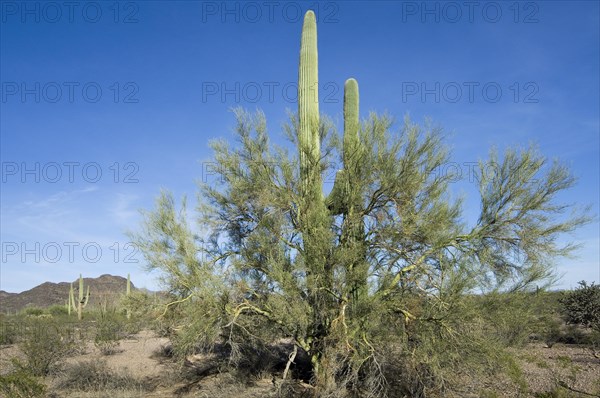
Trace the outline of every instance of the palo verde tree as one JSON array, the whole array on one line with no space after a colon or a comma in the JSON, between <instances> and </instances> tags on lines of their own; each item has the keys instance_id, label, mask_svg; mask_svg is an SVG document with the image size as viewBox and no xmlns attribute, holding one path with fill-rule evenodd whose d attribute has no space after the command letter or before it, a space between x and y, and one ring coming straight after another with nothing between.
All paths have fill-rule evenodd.
<instances>
[{"instance_id":1,"label":"palo verde tree","mask_svg":"<svg viewBox=\"0 0 600 398\"><path fill-rule=\"evenodd\" d=\"M556 196L576 182L567 169L557 162L550 163L533 149L509 150L502 156L492 152L488 161L482 161L476 173L481 199L480 216L472 226L463 221L462 202L451 197L448 177L435 174L450 159L439 129L428 126L423 128L407 120L397 132L390 118L373 114L360 122L358 81L350 79L345 82L343 139L338 139L331 122L319 114L316 19L312 10L305 15L300 50L298 111L284 131L297 150L297 156L270 143L263 114L235 109L237 142L234 146L222 140L211 143L215 153L215 180L201 185L198 210L202 233L195 233L188 220L185 200L179 209L170 193L161 193L154 211L146 213L142 230L132 235L145 256L149 268L161 270L165 283L175 298L164 311L190 315L181 319L180 335L191 337L194 346L201 341L209 344L223 338L232 348L232 355L243 355L234 348L243 340L272 341L279 337L291 339L309 357L316 394L323 396L342 390L368 391L372 395L386 395L394 380L385 371L385 355L390 346L427 346L422 333L429 329L433 340L446 342L465 330L468 316L460 312L461 298L475 289L523 290L552 276L554 259L572 253L574 245L560 245L557 238L589 220L588 216L556 201ZM322 177L336 154L343 165L328 196L324 193ZM489 164L495 165L495 173L489 173ZM424 355L434 356L434 349Z\"/></svg>"}]
</instances>

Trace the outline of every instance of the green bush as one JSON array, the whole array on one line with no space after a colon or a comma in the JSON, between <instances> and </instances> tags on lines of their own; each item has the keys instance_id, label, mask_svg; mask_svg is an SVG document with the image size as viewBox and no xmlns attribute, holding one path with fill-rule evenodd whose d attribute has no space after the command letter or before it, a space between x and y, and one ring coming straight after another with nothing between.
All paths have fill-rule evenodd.
<instances>
[{"instance_id":1,"label":"green bush","mask_svg":"<svg viewBox=\"0 0 600 398\"><path fill-rule=\"evenodd\" d=\"M23 369L25 369L35 376L44 376L48 374L56 364L60 362L72 349L74 344L72 338L64 327L52 320L36 318L28 321L24 326L22 340L19 345L21 350L25 357L25 363L18 365Z\"/></svg>"},{"instance_id":2,"label":"green bush","mask_svg":"<svg viewBox=\"0 0 600 398\"><path fill-rule=\"evenodd\" d=\"M562 333L557 341L561 343L568 344L591 344L591 335L583 330L580 326L576 325L568 325Z\"/></svg>"},{"instance_id":3,"label":"green bush","mask_svg":"<svg viewBox=\"0 0 600 398\"><path fill-rule=\"evenodd\" d=\"M142 322L136 321L127 321L125 325L124 326L124 330L127 336L138 334L143 328L143 326Z\"/></svg>"},{"instance_id":4,"label":"green bush","mask_svg":"<svg viewBox=\"0 0 600 398\"><path fill-rule=\"evenodd\" d=\"M98 322L94 340L95 346L99 349L102 354L107 355L113 354L118 351L119 341L123 336L124 332L124 322L120 320L117 314L111 313L113 314L104 314Z\"/></svg>"},{"instance_id":5,"label":"green bush","mask_svg":"<svg viewBox=\"0 0 600 398\"><path fill-rule=\"evenodd\" d=\"M68 311L66 307L63 305L53 305L46 309L46 310L48 314L55 316L59 316L68 315Z\"/></svg>"},{"instance_id":6,"label":"green bush","mask_svg":"<svg viewBox=\"0 0 600 398\"><path fill-rule=\"evenodd\" d=\"M38 381L38 379L25 369L21 368L18 368L13 371L5 375L0 375L0 392L3 397L8 398L31 398L44 397L46 393L46 386Z\"/></svg>"},{"instance_id":7,"label":"green bush","mask_svg":"<svg viewBox=\"0 0 600 398\"><path fill-rule=\"evenodd\" d=\"M542 341L546 343L548 347L552 347L555 343L564 341L564 335L561 329L561 324L560 320L554 319L549 319L544 323L540 329Z\"/></svg>"},{"instance_id":8,"label":"green bush","mask_svg":"<svg viewBox=\"0 0 600 398\"><path fill-rule=\"evenodd\" d=\"M3 320L0 324L0 345L4 345L15 344L18 338L18 326L16 322Z\"/></svg>"},{"instance_id":9,"label":"green bush","mask_svg":"<svg viewBox=\"0 0 600 398\"><path fill-rule=\"evenodd\" d=\"M65 390L94 391L102 391L118 389L123 390L139 390L144 391L148 390L144 383L134 378L124 370L114 371L110 369L104 361L90 360L68 365L65 369L62 377L58 384L58 388Z\"/></svg>"},{"instance_id":10,"label":"green bush","mask_svg":"<svg viewBox=\"0 0 600 398\"><path fill-rule=\"evenodd\" d=\"M147 314L151 310L151 306L153 302L153 298L147 293L143 292L134 292L127 296L124 296L121 301L121 306L125 309L130 309L132 316L138 316Z\"/></svg>"},{"instance_id":11,"label":"green bush","mask_svg":"<svg viewBox=\"0 0 600 398\"><path fill-rule=\"evenodd\" d=\"M44 310L40 308L36 307L28 307L24 309L23 312L25 315L38 316L44 314Z\"/></svg>"},{"instance_id":12,"label":"green bush","mask_svg":"<svg viewBox=\"0 0 600 398\"><path fill-rule=\"evenodd\" d=\"M596 330L600 330L600 285L595 285L593 281L589 286L585 281L581 281L578 288L573 291L565 292L563 297L559 299L562 306L563 315L567 323L584 325L592 328Z\"/></svg>"},{"instance_id":13,"label":"green bush","mask_svg":"<svg viewBox=\"0 0 600 398\"><path fill-rule=\"evenodd\" d=\"M492 293L473 298L476 312L481 316L488 331L488 338L496 340L504 346L521 346L528 342L532 336L537 335L545 339L551 335L557 335L556 325L552 321L553 317L552 308L542 305L546 298L545 293L525 292L518 293Z\"/></svg>"}]
</instances>

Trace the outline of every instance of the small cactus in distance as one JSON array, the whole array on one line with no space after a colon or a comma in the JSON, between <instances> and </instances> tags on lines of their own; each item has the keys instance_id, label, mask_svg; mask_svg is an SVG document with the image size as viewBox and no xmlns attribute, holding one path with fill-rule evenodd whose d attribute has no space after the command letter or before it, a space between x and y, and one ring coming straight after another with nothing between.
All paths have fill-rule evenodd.
<instances>
[{"instance_id":1,"label":"small cactus in distance","mask_svg":"<svg viewBox=\"0 0 600 398\"><path fill-rule=\"evenodd\" d=\"M70 284L69 296L66 305L67 310L69 317L71 314L71 310L75 311L77 310L77 306L75 300L74 292L73 283Z\"/></svg>"},{"instance_id":2,"label":"small cactus in distance","mask_svg":"<svg viewBox=\"0 0 600 398\"><path fill-rule=\"evenodd\" d=\"M84 284L83 279L80 273L79 281L79 285L78 300L76 305L78 315L78 319L81 320L82 318L82 314L83 310L87 305L89 301L90 294L89 289L89 284L87 287L87 291L84 296ZM75 307L75 300L74 291L71 283L70 299Z\"/></svg>"}]
</instances>

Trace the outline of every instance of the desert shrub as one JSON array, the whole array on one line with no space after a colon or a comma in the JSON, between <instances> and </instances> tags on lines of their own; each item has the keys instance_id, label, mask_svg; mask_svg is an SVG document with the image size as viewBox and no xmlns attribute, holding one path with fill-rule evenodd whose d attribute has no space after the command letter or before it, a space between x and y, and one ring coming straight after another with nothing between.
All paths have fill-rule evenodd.
<instances>
[{"instance_id":1,"label":"desert shrub","mask_svg":"<svg viewBox=\"0 0 600 398\"><path fill-rule=\"evenodd\" d=\"M25 357L25 363L19 363L19 367L27 370L35 376L44 376L48 374L57 363L71 352L74 343L72 337L64 327L52 320L36 318L28 321L23 330L22 340L19 344L21 350Z\"/></svg>"},{"instance_id":2,"label":"desert shrub","mask_svg":"<svg viewBox=\"0 0 600 398\"><path fill-rule=\"evenodd\" d=\"M522 346L533 337L544 339L558 338L556 318L553 307L544 304L548 296L543 292L521 292L519 293L492 293L482 296L470 298L475 311L481 316L488 331L488 338L498 340L503 346Z\"/></svg>"},{"instance_id":3,"label":"desert shrub","mask_svg":"<svg viewBox=\"0 0 600 398\"><path fill-rule=\"evenodd\" d=\"M153 318L155 314L157 305L157 297L142 291L133 291L128 296L124 296L122 300L121 306L126 309L129 309L132 318Z\"/></svg>"},{"instance_id":4,"label":"desert shrub","mask_svg":"<svg viewBox=\"0 0 600 398\"><path fill-rule=\"evenodd\" d=\"M28 307L24 309L23 312L25 315L38 316L44 314L44 310L40 308L36 307Z\"/></svg>"},{"instance_id":5,"label":"desert shrub","mask_svg":"<svg viewBox=\"0 0 600 398\"><path fill-rule=\"evenodd\" d=\"M103 340L97 338L94 343L95 343L96 348L104 355L110 355L114 354L118 352L119 342L118 340L107 339Z\"/></svg>"},{"instance_id":6,"label":"desert shrub","mask_svg":"<svg viewBox=\"0 0 600 398\"><path fill-rule=\"evenodd\" d=\"M171 338L174 356L179 359L183 359L187 356L212 347L216 344L223 341L220 330L218 326L221 321L224 325L223 319L212 319L203 313L203 309L210 305L216 305L207 301L199 300L192 300L178 304L170 306L163 316L161 316L155 326L155 331L160 335ZM242 345L249 344L249 335L242 335L239 340L236 339L238 330L235 326L232 335L234 345L238 340ZM254 326L258 327L265 323L259 318ZM261 330L254 330L253 335L256 336L261 333ZM272 332L270 336L275 336Z\"/></svg>"},{"instance_id":7,"label":"desert shrub","mask_svg":"<svg viewBox=\"0 0 600 398\"><path fill-rule=\"evenodd\" d=\"M136 320L128 320L124 325L124 333L128 336L134 335L140 332L144 327L144 323Z\"/></svg>"},{"instance_id":8,"label":"desert shrub","mask_svg":"<svg viewBox=\"0 0 600 398\"><path fill-rule=\"evenodd\" d=\"M165 322L165 321L161 319L157 319L157 320L151 323L150 328L152 330L160 337L171 337L173 334L173 326L171 322Z\"/></svg>"},{"instance_id":9,"label":"desert shrub","mask_svg":"<svg viewBox=\"0 0 600 398\"><path fill-rule=\"evenodd\" d=\"M141 381L136 379L132 376L124 369L120 369L116 371L109 368L105 361L89 360L71 364L66 366L58 383L58 388L65 390L94 391L118 390L136 390L147 391L149 388Z\"/></svg>"},{"instance_id":10,"label":"desert shrub","mask_svg":"<svg viewBox=\"0 0 600 398\"><path fill-rule=\"evenodd\" d=\"M355 377L352 382L358 390L371 393L375 396L384 392L391 396L406 397L447 397L451 391L463 385L465 378L487 377L492 374L503 373L523 389L525 388L523 377L518 366L501 341L489 338L485 323L480 319L463 320L462 326L449 321L446 325L417 321L408 325L404 338L384 337L378 344L374 344L373 356Z\"/></svg>"},{"instance_id":11,"label":"desert shrub","mask_svg":"<svg viewBox=\"0 0 600 398\"><path fill-rule=\"evenodd\" d=\"M441 311L437 303L410 291L406 298L398 298L397 304L416 317L407 319L402 314L382 316L383 310L374 311L365 326L369 329L370 339L360 346L351 341L351 347L347 347L345 342L337 346L337 350L327 355L337 358L333 364L327 363L335 369L332 374L337 380L337 391L331 391L332 396L342 396L350 390L361 396L426 397L447 397L451 391L464 385L465 378L487 377L494 374L506 374L522 391L527 387L522 373L512 354L507 349L507 339L498 335L488 319L490 315L482 312L482 297L457 297L448 309ZM352 358L353 350L365 351L360 355L368 359L360 363L355 363ZM460 313L461 317L454 317L455 313Z\"/></svg>"},{"instance_id":12,"label":"desert shrub","mask_svg":"<svg viewBox=\"0 0 600 398\"><path fill-rule=\"evenodd\" d=\"M568 325L561 333L557 341L558 342L566 344L591 344L591 335L584 330L581 326L577 325Z\"/></svg>"},{"instance_id":13,"label":"desert shrub","mask_svg":"<svg viewBox=\"0 0 600 398\"><path fill-rule=\"evenodd\" d=\"M0 345L16 344L18 338L19 330L18 332L19 327L17 323L13 321L3 320L0 324Z\"/></svg>"},{"instance_id":14,"label":"desert shrub","mask_svg":"<svg viewBox=\"0 0 600 398\"><path fill-rule=\"evenodd\" d=\"M124 329L123 323L115 316L105 316L98 322L94 341L95 345L103 355L109 355L113 354L117 351L119 344L119 340L123 337Z\"/></svg>"},{"instance_id":15,"label":"desert shrub","mask_svg":"<svg viewBox=\"0 0 600 398\"><path fill-rule=\"evenodd\" d=\"M5 375L0 375L0 392L3 397L8 398L31 398L44 397L46 393L46 386L39 381L38 379L25 369L21 368L18 368Z\"/></svg>"},{"instance_id":16,"label":"desert shrub","mask_svg":"<svg viewBox=\"0 0 600 398\"><path fill-rule=\"evenodd\" d=\"M68 310L62 305L52 305L46 309L47 313L51 314L53 316L61 316L68 315Z\"/></svg>"},{"instance_id":17,"label":"desert shrub","mask_svg":"<svg viewBox=\"0 0 600 398\"><path fill-rule=\"evenodd\" d=\"M561 324L560 320L554 319L549 319L540 327L539 332L539 339L546 343L548 347L551 347L554 343L559 342L563 342L564 334L561 328L562 324Z\"/></svg>"},{"instance_id":18,"label":"desert shrub","mask_svg":"<svg viewBox=\"0 0 600 398\"><path fill-rule=\"evenodd\" d=\"M578 288L572 291L565 292L563 297L559 300L562 305L563 315L567 323L578 324L590 327L600 331L600 285L595 285L593 281L589 286L585 281L581 281Z\"/></svg>"},{"instance_id":19,"label":"desert shrub","mask_svg":"<svg viewBox=\"0 0 600 398\"><path fill-rule=\"evenodd\" d=\"M132 313L132 319L140 322L142 326L154 331L159 337L172 337L175 330L185 316L181 305L176 305L170 306L165 310L168 303L176 300L176 296L163 296L153 295L142 292L133 292L129 297L125 297L124 301L124 305L130 306Z\"/></svg>"}]
</instances>

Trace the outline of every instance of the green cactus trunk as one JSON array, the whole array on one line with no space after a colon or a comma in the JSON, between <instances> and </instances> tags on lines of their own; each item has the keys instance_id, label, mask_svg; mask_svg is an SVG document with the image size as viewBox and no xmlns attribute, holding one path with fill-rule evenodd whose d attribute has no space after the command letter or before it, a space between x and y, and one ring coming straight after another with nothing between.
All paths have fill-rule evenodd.
<instances>
[{"instance_id":1,"label":"green cactus trunk","mask_svg":"<svg viewBox=\"0 0 600 398\"><path fill-rule=\"evenodd\" d=\"M347 215L351 199L349 197L353 180L357 175L359 165L361 148L358 134L359 128L359 105L358 84L356 80L352 78L346 81L344 87L344 129L342 159L343 163L343 169L337 172L333 188L327 199L327 206L332 215Z\"/></svg>"},{"instance_id":2,"label":"green cactus trunk","mask_svg":"<svg viewBox=\"0 0 600 398\"><path fill-rule=\"evenodd\" d=\"M299 135L298 139L299 147L301 185L301 195L315 201L322 197L322 192L320 168L320 144L319 127L320 123L318 93L318 61L316 20L314 12L308 11L305 16L302 32L301 42L298 87L298 101Z\"/></svg>"},{"instance_id":3,"label":"green cactus trunk","mask_svg":"<svg viewBox=\"0 0 600 398\"><path fill-rule=\"evenodd\" d=\"M339 304L331 293L333 289L333 267L331 255L334 247L331 227L334 214L344 216L341 240L342 249L346 254L343 261L347 272L347 300L352 303L358 300L359 295L366 293L367 270L365 232L362 216L363 206L360 179L363 148L359 139L359 102L358 85L355 79L348 79L345 84L344 97L344 138L342 159L345 167L338 172L333 190L327 198L323 198L321 170L320 130L318 94L318 61L316 19L313 11L308 11L305 16L302 32L300 55L298 92L298 139L300 166L300 201L298 218L302 235L307 278L308 297L313 313L312 327L307 338L314 372L318 385L325 388L333 381L323 363L327 341L331 334L332 320L336 318Z\"/></svg>"},{"instance_id":4,"label":"green cactus trunk","mask_svg":"<svg viewBox=\"0 0 600 398\"><path fill-rule=\"evenodd\" d=\"M90 293L89 288L89 284L87 287L87 292L84 296L84 283L81 273L79 279L79 284L78 299L77 306L78 320L82 320L83 316L83 310L87 305L89 301Z\"/></svg>"},{"instance_id":5,"label":"green cactus trunk","mask_svg":"<svg viewBox=\"0 0 600 398\"><path fill-rule=\"evenodd\" d=\"M71 310L76 311L77 305L76 307L74 293L73 283L71 283L70 286L69 296L68 300L67 309L69 317L71 314Z\"/></svg>"},{"instance_id":6,"label":"green cactus trunk","mask_svg":"<svg viewBox=\"0 0 600 398\"><path fill-rule=\"evenodd\" d=\"M325 347L325 339L330 333L330 327L333 316L332 296L326 291L331 289L333 277L332 267L328 260L328 254L331 248L330 216L323 197L320 157L320 127L318 93L318 64L316 18L313 11L308 11L305 16L302 31L299 70L298 93L298 137L300 168L300 186L299 223L302 234L307 280L308 299L312 310L312 327L309 333L309 350L315 374L319 377L321 360Z\"/></svg>"},{"instance_id":7,"label":"green cactus trunk","mask_svg":"<svg viewBox=\"0 0 600 398\"><path fill-rule=\"evenodd\" d=\"M344 127L343 150L343 160L344 166L353 165L360 156L359 127L359 97L358 84L356 80L352 78L346 80L344 87Z\"/></svg>"},{"instance_id":8,"label":"green cactus trunk","mask_svg":"<svg viewBox=\"0 0 600 398\"><path fill-rule=\"evenodd\" d=\"M359 138L359 94L357 81L351 78L345 82L344 91L344 131L343 146L344 178L342 182L344 203L342 207L344 218L342 237L342 244L344 248L351 256L347 265L348 275L347 282L350 292L351 301L350 310L358 302L359 296L366 293L368 265L366 259L365 229L362 217L363 205L361 186L358 182L363 178L361 168L364 150Z\"/></svg>"},{"instance_id":9,"label":"green cactus trunk","mask_svg":"<svg viewBox=\"0 0 600 398\"><path fill-rule=\"evenodd\" d=\"M363 177L361 169L364 149L359 137L360 124L359 117L359 94L357 81L352 78L346 81L344 87L344 130L342 159L343 163L343 169L338 171L332 191L327 199L327 206L332 215L343 215L342 233L340 241L342 251L344 255L344 265L346 269L346 282L350 312L358 301L361 294L366 294L368 267L366 256L365 230L362 214L364 208L360 181Z\"/></svg>"}]
</instances>

